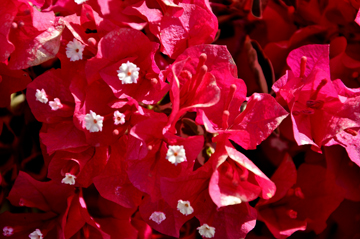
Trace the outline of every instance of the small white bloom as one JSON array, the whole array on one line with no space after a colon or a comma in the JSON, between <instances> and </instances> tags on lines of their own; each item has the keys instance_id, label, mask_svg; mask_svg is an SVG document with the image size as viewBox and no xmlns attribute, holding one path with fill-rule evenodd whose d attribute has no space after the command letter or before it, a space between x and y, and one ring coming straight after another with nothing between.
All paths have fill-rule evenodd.
<instances>
[{"instance_id":1,"label":"small white bloom","mask_svg":"<svg viewBox=\"0 0 360 239\"><path fill-rule=\"evenodd\" d=\"M96 113L90 110L90 113L86 114L84 118L85 122L85 128L91 132L97 132L102 131L104 117L96 114Z\"/></svg>"},{"instance_id":2,"label":"small white bloom","mask_svg":"<svg viewBox=\"0 0 360 239\"><path fill-rule=\"evenodd\" d=\"M203 225L197 228L199 232L200 235L206 238L210 238L214 237L215 232L215 228L210 226L206 224L203 224Z\"/></svg>"},{"instance_id":3,"label":"small white bloom","mask_svg":"<svg viewBox=\"0 0 360 239\"><path fill-rule=\"evenodd\" d=\"M128 61L126 62L128 63L124 63L119 67L118 74L119 79L122 81L122 84L128 84L137 83L137 79L139 78L139 72L140 68L136 66L136 65Z\"/></svg>"},{"instance_id":4,"label":"small white bloom","mask_svg":"<svg viewBox=\"0 0 360 239\"><path fill-rule=\"evenodd\" d=\"M114 122L114 124L117 125L121 124L121 125L125 123L125 115L119 112L120 111L115 111L114 114L114 118L113 116Z\"/></svg>"},{"instance_id":5,"label":"small white bloom","mask_svg":"<svg viewBox=\"0 0 360 239\"><path fill-rule=\"evenodd\" d=\"M3 235L6 236L12 236L13 234L14 229L12 227L6 226L3 228Z\"/></svg>"},{"instance_id":6,"label":"small white bloom","mask_svg":"<svg viewBox=\"0 0 360 239\"><path fill-rule=\"evenodd\" d=\"M54 98L54 101L49 101L49 105L53 111L55 111L59 109L63 108L63 104L62 106L60 99L56 98Z\"/></svg>"},{"instance_id":7,"label":"small white bloom","mask_svg":"<svg viewBox=\"0 0 360 239\"><path fill-rule=\"evenodd\" d=\"M36 229L35 231L29 234L29 238L32 239L43 239L43 235L39 229Z\"/></svg>"},{"instance_id":8,"label":"small white bloom","mask_svg":"<svg viewBox=\"0 0 360 239\"><path fill-rule=\"evenodd\" d=\"M81 44L78 40L74 38L73 41L69 41L66 48L66 54L69 59L70 57L70 61L74 61L81 60L82 58L82 56L85 46ZM80 4L79 2L78 4Z\"/></svg>"},{"instance_id":9,"label":"small white bloom","mask_svg":"<svg viewBox=\"0 0 360 239\"><path fill-rule=\"evenodd\" d=\"M178 200L177 209L178 210L184 215L186 216L192 214L194 211L193 207L191 206L189 201Z\"/></svg>"},{"instance_id":10,"label":"small white bloom","mask_svg":"<svg viewBox=\"0 0 360 239\"><path fill-rule=\"evenodd\" d=\"M65 184L74 185L75 183L76 176L73 175L69 173L66 173L64 178L63 178L61 182Z\"/></svg>"},{"instance_id":11,"label":"small white bloom","mask_svg":"<svg viewBox=\"0 0 360 239\"><path fill-rule=\"evenodd\" d=\"M166 159L168 159L168 161L176 165L185 161L186 161L186 159L185 150L183 146L173 145L174 146L169 146L169 148L166 155Z\"/></svg>"},{"instance_id":12,"label":"small white bloom","mask_svg":"<svg viewBox=\"0 0 360 239\"><path fill-rule=\"evenodd\" d=\"M149 218L149 220L151 220L157 223L158 224L159 224L166 219L166 217L164 213L162 212L154 211L156 212L153 212Z\"/></svg>"},{"instance_id":13,"label":"small white bloom","mask_svg":"<svg viewBox=\"0 0 360 239\"><path fill-rule=\"evenodd\" d=\"M48 99L46 93L44 89L38 90L40 89L36 89L36 95L35 93L36 100L42 103L46 104L48 101Z\"/></svg>"},{"instance_id":14,"label":"small white bloom","mask_svg":"<svg viewBox=\"0 0 360 239\"><path fill-rule=\"evenodd\" d=\"M88 0L73 0L76 2L74 3L81 4L87 1Z\"/></svg>"}]
</instances>

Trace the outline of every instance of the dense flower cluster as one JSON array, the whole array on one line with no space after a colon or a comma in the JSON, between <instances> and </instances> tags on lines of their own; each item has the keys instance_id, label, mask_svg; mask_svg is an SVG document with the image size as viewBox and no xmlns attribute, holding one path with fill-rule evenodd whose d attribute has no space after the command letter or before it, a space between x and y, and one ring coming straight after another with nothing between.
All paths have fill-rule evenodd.
<instances>
[{"instance_id":1,"label":"dense flower cluster","mask_svg":"<svg viewBox=\"0 0 360 239\"><path fill-rule=\"evenodd\" d=\"M359 228L343 225L342 214L359 222L360 208L360 112L359 51L360 27L360 14L355 17L360 4L354 0L304 1L261 0L251 1L165 0L137 0L131 1L95 0L1 0L0 5L0 106L15 117L25 116L23 124L29 125L31 121L42 122L35 145L9 154L0 165L1 202L0 227L3 238L59 239L82 238L153 238L156 233L173 237L234 238L286 238L299 231L322 233L331 233L330 222L347 229L338 238L352 238L360 235ZM13 143L6 152L19 148L28 139L14 127L10 116L0 117L0 146ZM12 132L17 138L8 143L6 139ZM42 163L27 167L39 157Z\"/></svg>"}]
</instances>

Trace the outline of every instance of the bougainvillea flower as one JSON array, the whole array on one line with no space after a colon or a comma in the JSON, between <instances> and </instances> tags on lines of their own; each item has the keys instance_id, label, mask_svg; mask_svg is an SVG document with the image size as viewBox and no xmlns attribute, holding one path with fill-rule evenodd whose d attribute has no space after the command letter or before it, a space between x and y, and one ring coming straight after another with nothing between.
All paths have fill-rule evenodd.
<instances>
[{"instance_id":1,"label":"bougainvillea flower","mask_svg":"<svg viewBox=\"0 0 360 239\"><path fill-rule=\"evenodd\" d=\"M139 2L142 2L139 0L134 0L127 2L123 2L115 4L108 0L97 0L97 4L99 5L100 9L99 14L100 12L101 16L110 21L118 26L123 27L130 27L137 30L142 30L146 24L146 21L145 21L139 17L133 14L129 14L126 10Z\"/></svg>"},{"instance_id":2,"label":"bougainvillea flower","mask_svg":"<svg viewBox=\"0 0 360 239\"><path fill-rule=\"evenodd\" d=\"M87 187L93 182L93 178L101 173L105 167L108 161L109 157L109 151L107 147L92 147L80 152L76 153L64 151L57 151L53 156L49 164L48 177L60 183L72 185L72 180L75 180L74 185L78 186Z\"/></svg>"},{"instance_id":3,"label":"bougainvillea flower","mask_svg":"<svg viewBox=\"0 0 360 239\"><path fill-rule=\"evenodd\" d=\"M246 87L243 81L237 78L237 69L230 54L225 46L211 45L200 45L198 46L190 47L181 54L172 65L173 71L172 75L165 75L170 73L169 69L163 72L164 76L167 76L168 80L172 86L171 92L173 107L173 111L175 111L178 103L180 109L186 106L197 105L202 104L204 110L212 121L216 122L216 124L221 125L221 120L217 115L224 110L224 106L228 100L228 96L231 90L231 85L234 84L237 89L233 95L232 104L229 103L229 112L239 112L239 105L245 100L246 94ZM198 89L193 87L200 86L198 76L202 71L206 69L206 74L211 73L214 77L216 82L213 86L209 86ZM176 91L180 91L179 94L180 102L177 103ZM175 84L174 74L180 83ZM193 102L189 102L191 99L190 94L193 94ZM196 91L193 93L189 93L190 90ZM235 115L230 117L235 119ZM197 103L196 99L201 101Z\"/></svg>"},{"instance_id":4,"label":"bougainvillea flower","mask_svg":"<svg viewBox=\"0 0 360 239\"><path fill-rule=\"evenodd\" d=\"M274 198L268 201L260 200L257 206L260 220L264 221L270 230L276 238L285 238L299 230L314 230L317 234L323 231L326 226L326 221L331 213L335 210L344 198L343 189L336 185L334 175L328 174L325 168L321 166L306 164L301 165L296 175L295 165L289 157L285 156L284 160L272 178L279 188L278 195L275 194Z\"/></svg>"},{"instance_id":5,"label":"bougainvillea flower","mask_svg":"<svg viewBox=\"0 0 360 239\"><path fill-rule=\"evenodd\" d=\"M170 207L165 201L161 199L152 203L150 196L146 196L139 207L140 214L145 222L153 228L158 231L167 235L175 237L179 237L180 229L185 222L190 218L182 214L177 210Z\"/></svg>"},{"instance_id":6,"label":"bougainvillea flower","mask_svg":"<svg viewBox=\"0 0 360 239\"><path fill-rule=\"evenodd\" d=\"M212 12L209 2L206 0L204 1L196 1L192 2L182 1L176 4L173 4L165 9L164 5L169 5L169 1L161 1L162 12L156 11L154 15L154 9L148 8L144 0L143 4L135 8L137 15L144 17L148 20L150 31L160 40L161 46L160 51L174 59L183 52L186 48L197 45L211 43L214 39L218 29L218 24L217 19ZM173 5L178 5L179 8L173 7Z\"/></svg>"},{"instance_id":7,"label":"bougainvillea flower","mask_svg":"<svg viewBox=\"0 0 360 239\"><path fill-rule=\"evenodd\" d=\"M213 133L217 133L220 135L212 139L215 143L225 137L232 140L241 146L246 149L254 149L264 140L279 126L283 119L287 117L288 113L276 101L273 97L268 94L262 94L254 93L248 100L246 107L244 111L236 115L235 110L236 119L229 110L225 109L223 112L221 124L217 125L208 119L205 112L200 112L197 121L205 126L208 131ZM271 108L271 111L267 110ZM230 99L229 103L231 103Z\"/></svg>"},{"instance_id":8,"label":"bougainvillea flower","mask_svg":"<svg viewBox=\"0 0 360 239\"><path fill-rule=\"evenodd\" d=\"M168 89L168 85L164 81L157 79L157 74L159 70L154 60L154 54L158 48L158 44L151 42L142 32L132 29L119 29L111 32L101 39L98 46L98 51L97 56L88 61L85 69L88 82L90 83L101 78L109 85L116 97L121 98L131 97L146 104L150 104L158 102L164 95ZM138 79L133 84L124 84L118 75L118 71L124 63L129 62L136 66L135 69L139 68L138 73ZM127 71L126 73L134 74Z\"/></svg>"},{"instance_id":9,"label":"bougainvillea flower","mask_svg":"<svg viewBox=\"0 0 360 239\"><path fill-rule=\"evenodd\" d=\"M30 234L37 230L41 233L49 237L57 238L59 228L54 227L56 222L57 214L51 211L43 213L11 213L7 211L0 215L0 229L2 230L1 235L2 238L14 238L18 239L23 238L29 238Z\"/></svg>"},{"instance_id":10,"label":"bougainvillea flower","mask_svg":"<svg viewBox=\"0 0 360 239\"><path fill-rule=\"evenodd\" d=\"M64 24L60 18L55 18L54 12L41 12L32 7L26 2L21 2L18 7L18 11L13 23L14 27L10 32L9 38L16 48L11 54L11 58L9 62L9 67L13 69L23 69L40 64L50 59L54 58L58 51L59 51L61 34L64 28Z\"/></svg>"},{"instance_id":11,"label":"bougainvillea flower","mask_svg":"<svg viewBox=\"0 0 360 239\"><path fill-rule=\"evenodd\" d=\"M82 236L89 237L90 235L95 238L104 239L111 239L110 235L103 231L99 223L96 222L93 217L89 214L86 202L85 202L82 190L78 193L74 194L67 199L67 204L68 206L61 219L61 225L63 229L64 236L65 238L80 237Z\"/></svg>"},{"instance_id":12,"label":"bougainvillea flower","mask_svg":"<svg viewBox=\"0 0 360 239\"><path fill-rule=\"evenodd\" d=\"M360 167L360 149L358 145L359 135L359 127L354 127L351 125L347 128L346 128L328 141L325 145L327 146L336 145L340 145L345 148L351 160ZM333 81L334 86L338 93L341 98L349 102L353 102L355 105L360 96L360 88L354 89L347 88L342 82L342 81L338 79Z\"/></svg>"},{"instance_id":13,"label":"bougainvillea flower","mask_svg":"<svg viewBox=\"0 0 360 239\"><path fill-rule=\"evenodd\" d=\"M360 127L359 122L357 102L357 95L349 95L345 96L339 92L342 90L336 88L330 78L329 61L328 57L329 53L329 49L328 45L308 45L299 48L291 52L287 61L292 71L290 71L274 84L273 88L277 95L285 101L291 112L295 140L300 145L310 144L315 146L316 151L328 140L347 128L354 127Z\"/></svg>"},{"instance_id":14,"label":"bougainvillea flower","mask_svg":"<svg viewBox=\"0 0 360 239\"><path fill-rule=\"evenodd\" d=\"M111 201L105 199L101 197L96 191L94 187L84 190L84 197L89 213L93 216L93 220L96 226L98 223L98 228L111 236L111 238L117 238L115 237L134 239L138 238L137 228L132 225L131 220L132 215L137 211L137 207L127 208L121 206Z\"/></svg>"},{"instance_id":15,"label":"bougainvillea flower","mask_svg":"<svg viewBox=\"0 0 360 239\"><path fill-rule=\"evenodd\" d=\"M251 207L245 202L236 205L226 206L219 208L213 202L209 194L209 182L212 172L212 167L210 163L206 163L203 167L191 173L175 178L164 178L161 182L161 192L164 199L172 209L176 209L179 199L189 201L194 210L193 213L186 217L190 217L194 216L199 219L201 227L206 224L211 228L214 228L215 233L213 238L223 238L225 234L227 238L240 238L245 237L248 232L255 226L256 216L256 210Z\"/></svg>"},{"instance_id":16,"label":"bougainvillea flower","mask_svg":"<svg viewBox=\"0 0 360 239\"><path fill-rule=\"evenodd\" d=\"M44 237L47 235L54 237L63 233L60 223L61 214L65 213L67 209L67 198L74 194L74 187L57 183L53 181L43 182L37 181L27 174L20 171L20 172L13 186L8 198L11 203L16 206L36 208L45 212L41 213L23 213L15 214L5 213L0 215L0 224L3 228L5 226L13 228L14 238L27 238L32 233L36 231L39 236L40 232Z\"/></svg>"},{"instance_id":17,"label":"bougainvillea flower","mask_svg":"<svg viewBox=\"0 0 360 239\"><path fill-rule=\"evenodd\" d=\"M140 204L143 194L140 190L135 187L130 181L127 174L126 169L125 155L127 143L127 139L128 138L124 137L116 143L111 146L111 152L109 160L106 165L103 171L97 176L93 180L95 186L99 192L101 196L124 207L131 208L138 206Z\"/></svg>"},{"instance_id":18,"label":"bougainvillea flower","mask_svg":"<svg viewBox=\"0 0 360 239\"><path fill-rule=\"evenodd\" d=\"M65 210L66 206L66 198L71 195L74 191L73 187L61 184L54 181L44 182L37 181L27 174L21 171L20 172L10 193L8 197L9 201L14 205L19 206L34 207L39 209L43 211L51 211L60 214Z\"/></svg>"},{"instance_id":19,"label":"bougainvillea flower","mask_svg":"<svg viewBox=\"0 0 360 239\"><path fill-rule=\"evenodd\" d=\"M267 226L272 233L276 238L286 238L291 235L295 232L300 230L301 231L305 230L307 225L306 221L297 220L295 216L295 211L290 211L291 209L287 212L292 212L292 216L290 217L291 214L287 213L286 208L279 207L274 209L268 208L264 209L264 205L268 205L276 202L280 200L287 195L289 189L292 193L291 187L296 183L297 173L295 166L290 156L286 155L278 168L271 178L271 179L276 185L277 189L275 195L271 198L267 200L261 199L256 206L258 210L259 220L264 221ZM273 220L275 216L281 219L277 221Z\"/></svg>"},{"instance_id":20,"label":"bougainvillea flower","mask_svg":"<svg viewBox=\"0 0 360 239\"><path fill-rule=\"evenodd\" d=\"M59 122L65 119L73 116L75 104L74 103L74 99L69 89L70 82L67 77L65 72L59 69L55 70L52 69L43 74L38 77L28 86L27 91L27 100L32 111L32 112L38 121L51 124ZM51 106L51 102L55 102L55 98L63 106L61 107L57 104L57 110L52 109L55 106ZM41 97L46 97L48 101L41 100L40 96ZM41 93L40 95L39 90Z\"/></svg>"},{"instance_id":21,"label":"bougainvillea flower","mask_svg":"<svg viewBox=\"0 0 360 239\"><path fill-rule=\"evenodd\" d=\"M275 184L264 174L245 156L232 147L229 142L227 145L218 144L215 152L212 156L215 169L211 177L209 185L209 193L214 203L219 207L238 204L251 201L260 196L261 198L268 199L274 196L276 189Z\"/></svg>"},{"instance_id":22,"label":"bougainvillea flower","mask_svg":"<svg viewBox=\"0 0 360 239\"><path fill-rule=\"evenodd\" d=\"M203 146L204 140L202 136L191 136L187 138L182 138L174 135L168 134L163 135L163 130L167 122L167 118L164 114L152 113L150 116L151 118L139 122L131 129L130 134L144 144L147 148L147 153L144 158L130 159L126 160L128 164L127 171L129 178L133 185L142 191L148 193L154 200L161 197L159 185L163 177L171 178L179 176L181 174L185 174L192 171L195 161ZM171 148L176 146L183 147L187 159L183 158L176 164L167 158L167 154L171 154ZM128 146L128 151L133 150L131 145ZM148 126L152 124L152 128ZM129 153L130 155L134 155L133 153Z\"/></svg>"},{"instance_id":23,"label":"bougainvillea flower","mask_svg":"<svg viewBox=\"0 0 360 239\"><path fill-rule=\"evenodd\" d=\"M98 80L87 86L79 93L77 92L73 92L76 98L76 106L74 114L74 123L78 129L84 131L88 144L95 146L107 146L113 143L123 135L131 123L129 121L133 112L137 112L139 107L136 101L123 99L124 100L118 100L112 93L108 85L102 80ZM117 111L125 115L125 121L122 125L117 123L117 118L114 119L114 113ZM76 88L76 83L73 81L74 85L72 88ZM78 87L76 91L79 91Z\"/></svg>"},{"instance_id":24,"label":"bougainvillea flower","mask_svg":"<svg viewBox=\"0 0 360 239\"><path fill-rule=\"evenodd\" d=\"M43 125L42 131L40 133L41 142L46 146L46 150L48 154L52 154L58 150L66 150L71 152L74 151L82 151L91 146L87 142L84 132L76 128L72 120L64 120L64 121L51 125Z\"/></svg>"},{"instance_id":25,"label":"bougainvillea flower","mask_svg":"<svg viewBox=\"0 0 360 239\"><path fill-rule=\"evenodd\" d=\"M11 104L10 103L10 97L12 93L16 93L18 91L25 89L27 85L32 81L26 72L19 70L10 70L5 64L1 63L0 64L0 107L6 107Z\"/></svg>"}]
</instances>

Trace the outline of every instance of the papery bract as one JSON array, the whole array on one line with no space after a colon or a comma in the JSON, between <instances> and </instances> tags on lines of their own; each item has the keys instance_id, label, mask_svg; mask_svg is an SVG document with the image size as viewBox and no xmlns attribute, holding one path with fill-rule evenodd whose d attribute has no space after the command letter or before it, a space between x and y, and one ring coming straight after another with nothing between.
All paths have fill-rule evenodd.
<instances>
[{"instance_id":1,"label":"papery bract","mask_svg":"<svg viewBox=\"0 0 360 239\"><path fill-rule=\"evenodd\" d=\"M53 70L48 71L36 78L29 85L27 89L27 100L32 111L37 120L41 122L51 124L60 122L67 118L71 119L75 109L74 99L69 89L70 82L66 75L66 72L59 69L55 70L51 69ZM56 97L60 100L63 107L55 111L51 109L53 108L47 102L43 103L37 99L36 94L39 89L44 91L49 101L53 101Z\"/></svg>"},{"instance_id":2,"label":"papery bract","mask_svg":"<svg viewBox=\"0 0 360 239\"><path fill-rule=\"evenodd\" d=\"M23 69L40 64L50 59L54 58L59 50L60 44L60 37L65 25L60 18L55 18L54 12L40 12L27 3L23 2L19 4L17 16L14 19L18 26L10 31L9 39L14 44L15 49L11 54L11 58L9 62L9 67L12 69Z\"/></svg>"},{"instance_id":3,"label":"papery bract","mask_svg":"<svg viewBox=\"0 0 360 239\"><path fill-rule=\"evenodd\" d=\"M0 107L6 107L11 104L10 103L10 97L12 93L16 93L18 91L25 89L27 85L31 82L31 80L27 73L24 72L20 70L10 70L5 64L1 63L0 64Z\"/></svg>"},{"instance_id":4,"label":"papery bract","mask_svg":"<svg viewBox=\"0 0 360 239\"><path fill-rule=\"evenodd\" d=\"M103 197L120 205L129 208L138 206L140 204L143 193L133 186L129 179L126 170L125 172L126 167L125 158L124 159L126 148L127 138L125 137L115 144L111 145L111 154L109 160L101 174L94 178L94 184L95 186Z\"/></svg>"},{"instance_id":5,"label":"papery bract","mask_svg":"<svg viewBox=\"0 0 360 239\"><path fill-rule=\"evenodd\" d=\"M288 63L292 69L274 84L273 88L280 98L286 101L291 113L293 124L294 137L298 145L311 144L319 151L319 147L346 128L355 127L359 126L359 119L357 105L357 94L347 98L338 93L339 91L330 79L329 62L328 56L329 50L327 45L308 45L295 50L291 52L288 58Z\"/></svg>"},{"instance_id":6,"label":"papery bract","mask_svg":"<svg viewBox=\"0 0 360 239\"><path fill-rule=\"evenodd\" d=\"M164 81L157 79L157 74L159 70L154 60L154 54L158 47L158 44L151 42L142 32L132 29L123 29L115 30L109 33L100 40L98 47L98 52L96 56L87 62L86 69L87 80L90 83L101 78L109 85L116 97L121 98L131 97L146 104L150 104L159 101L164 95L168 88ZM140 68L139 77L136 84L122 84L117 75L117 71L122 64L128 61L133 63Z\"/></svg>"},{"instance_id":7,"label":"papery bract","mask_svg":"<svg viewBox=\"0 0 360 239\"><path fill-rule=\"evenodd\" d=\"M211 197L215 204L219 207L238 204L251 201L260 196L265 199L271 198L275 193L276 189L275 184L262 173L249 159L239 152L237 151L229 144L225 146L218 144L215 152L212 156L214 161L215 170L211 177L209 185L209 192Z\"/></svg>"}]
</instances>

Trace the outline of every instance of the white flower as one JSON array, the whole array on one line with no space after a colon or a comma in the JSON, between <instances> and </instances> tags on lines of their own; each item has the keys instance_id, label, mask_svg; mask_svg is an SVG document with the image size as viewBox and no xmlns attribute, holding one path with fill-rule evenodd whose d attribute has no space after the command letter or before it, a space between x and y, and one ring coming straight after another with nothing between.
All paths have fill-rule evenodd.
<instances>
[{"instance_id":1,"label":"white flower","mask_svg":"<svg viewBox=\"0 0 360 239\"><path fill-rule=\"evenodd\" d=\"M81 4L87 1L88 0L73 0L76 2L74 3Z\"/></svg>"},{"instance_id":2,"label":"white flower","mask_svg":"<svg viewBox=\"0 0 360 239\"><path fill-rule=\"evenodd\" d=\"M119 112L120 111L115 111L114 114L114 118L113 116L114 122L114 124L117 125L121 124L121 125L125 123L125 115Z\"/></svg>"},{"instance_id":3,"label":"white flower","mask_svg":"<svg viewBox=\"0 0 360 239\"><path fill-rule=\"evenodd\" d=\"M151 220L157 223L158 224L159 224L166 219L166 217L164 213L162 212L154 211L156 212L153 212L149 218L149 220Z\"/></svg>"},{"instance_id":4,"label":"white flower","mask_svg":"<svg viewBox=\"0 0 360 239\"><path fill-rule=\"evenodd\" d=\"M180 212L181 213L186 216L192 214L194 211L193 206L192 208L189 201L178 200L177 208Z\"/></svg>"},{"instance_id":5,"label":"white flower","mask_svg":"<svg viewBox=\"0 0 360 239\"><path fill-rule=\"evenodd\" d=\"M39 229L36 229L35 231L29 234L29 238L32 239L43 239L43 235Z\"/></svg>"},{"instance_id":6,"label":"white flower","mask_svg":"<svg viewBox=\"0 0 360 239\"><path fill-rule=\"evenodd\" d=\"M12 227L6 226L3 228L3 235L6 236L12 236L13 234L14 229Z\"/></svg>"},{"instance_id":7,"label":"white flower","mask_svg":"<svg viewBox=\"0 0 360 239\"><path fill-rule=\"evenodd\" d=\"M44 89L38 90L40 89L36 89L36 95L35 93L36 100L42 103L46 104L48 101L48 99L46 93Z\"/></svg>"},{"instance_id":8,"label":"white flower","mask_svg":"<svg viewBox=\"0 0 360 239\"><path fill-rule=\"evenodd\" d=\"M63 108L63 106L60 101L60 99L56 98L54 98L54 101L49 101L49 105L53 111L55 111L59 109Z\"/></svg>"},{"instance_id":9,"label":"white flower","mask_svg":"<svg viewBox=\"0 0 360 239\"><path fill-rule=\"evenodd\" d=\"M118 74L119 80L123 81L122 82L122 84L128 84L137 83L137 79L139 78L139 70L141 69L134 64L128 61L126 62L128 63L124 63L119 67Z\"/></svg>"},{"instance_id":10,"label":"white flower","mask_svg":"<svg viewBox=\"0 0 360 239\"><path fill-rule=\"evenodd\" d=\"M215 228L210 226L206 224L203 224L203 225L197 228L199 232L200 235L206 238L210 238L214 237L215 232Z\"/></svg>"},{"instance_id":11,"label":"white flower","mask_svg":"<svg viewBox=\"0 0 360 239\"><path fill-rule=\"evenodd\" d=\"M169 148L166 155L166 159L168 159L168 161L176 165L185 161L186 161L186 159L185 150L183 146L173 145L174 146L169 146Z\"/></svg>"},{"instance_id":12,"label":"white flower","mask_svg":"<svg viewBox=\"0 0 360 239\"><path fill-rule=\"evenodd\" d=\"M69 59L70 57L70 61L74 61L81 60L82 58L82 56L85 46L80 43L79 41L74 38L73 41L69 41L66 48L66 54Z\"/></svg>"},{"instance_id":13,"label":"white flower","mask_svg":"<svg viewBox=\"0 0 360 239\"><path fill-rule=\"evenodd\" d=\"M97 132L102 131L104 117L96 114L96 113L90 110L90 113L86 114L84 118L85 122L85 128L91 132Z\"/></svg>"},{"instance_id":14,"label":"white flower","mask_svg":"<svg viewBox=\"0 0 360 239\"><path fill-rule=\"evenodd\" d=\"M76 176L73 175L69 173L65 173L65 177L62 179L61 183L72 185L76 184L75 183Z\"/></svg>"}]
</instances>

